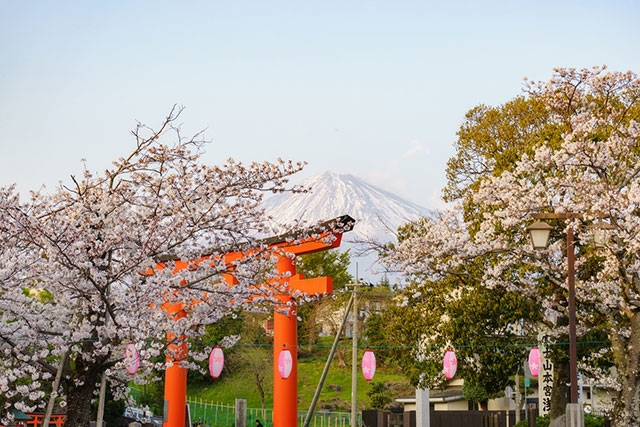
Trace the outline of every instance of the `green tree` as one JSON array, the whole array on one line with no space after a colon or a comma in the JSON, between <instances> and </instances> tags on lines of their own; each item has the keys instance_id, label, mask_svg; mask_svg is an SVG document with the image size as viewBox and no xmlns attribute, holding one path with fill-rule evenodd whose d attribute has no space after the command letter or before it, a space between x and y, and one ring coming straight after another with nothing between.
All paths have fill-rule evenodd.
<instances>
[{"instance_id":1,"label":"green tree","mask_svg":"<svg viewBox=\"0 0 640 427\"><path fill-rule=\"evenodd\" d=\"M528 348L522 344L533 341L533 337L523 338L515 326L522 325L524 320L530 323L540 319L538 306L530 300L521 297L518 293L499 289L489 290L476 284L471 292L466 292L458 299L452 300L447 307L447 313L450 318L444 328L456 351L459 360L466 361L459 364L460 374L464 379L464 384L468 387L462 391L468 399L478 402L482 409L486 409L487 400L503 395L506 385L512 385L511 378L520 368L528 352ZM476 394L467 394L466 390L471 391Z\"/></svg>"},{"instance_id":2,"label":"green tree","mask_svg":"<svg viewBox=\"0 0 640 427\"><path fill-rule=\"evenodd\" d=\"M396 297L396 303L388 306L382 315L384 330L385 342L395 344L385 356L387 362L398 365L414 387L428 387L433 388L441 386L445 380L442 374L442 357L444 353L437 351L444 343L441 339L440 320L445 306L445 293L442 288L443 283L419 282L415 281L403 289Z\"/></svg>"},{"instance_id":3,"label":"green tree","mask_svg":"<svg viewBox=\"0 0 640 427\"><path fill-rule=\"evenodd\" d=\"M327 276L332 278L334 294L342 289L354 279L348 271L350 260L349 251L341 251L336 249L303 255L297 259L296 272L303 274L305 278L313 278ZM298 336L301 343L306 343L309 350L315 343L320 332L321 314L325 312L332 313L336 307L336 301L342 301L343 297L337 300L333 297L323 296L311 302L299 305L297 309L300 320L298 324Z\"/></svg>"},{"instance_id":4,"label":"green tree","mask_svg":"<svg viewBox=\"0 0 640 427\"><path fill-rule=\"evenodd\" d=\"M414 386L427 387L442 387L447 383L442 372L442 362L445 352L450 348L455 350L459 362L457 375L463 378L469 390L473 390L475 394L466 397L477 402L485 409L488 399L501 396L512 375L516 373L526 357L527 348L518 344L523 341L513 326L526 319L530 322L539 317L537 305L513 292L508 292L503 289L491 290L481 287L478 281L460 271L456 274L450 274L437 281L430 281L416 277L414 282L398 294L396 305L389 308L384 314L385 334L388 342L399 342L403 347L392 352L390 356L409 376Z\"/></svg>"},{"instance_id":5,"label":"green tree","mask_svg":"<svg viewBox=\"0 0 640 427\"><path fill-rule=\"evenodd\" d=\"M272 388L273 378L271 368L273 364L273 359L272 354L267 347L254 346L244 348L242 352L238 355L241 363L240 370L246 376L251 378L259 394L261 402L261 409L265 410L266 398L267 391Z\"/></svg>"},{"instance_id":6,"label":"green tree","mask_svg":"<svg viewBox=\"0 0 640 427\"><path fill-rule=\"evenodd\" d=\"M353 276L347 271L351 261L349 250L343 251L336 249L322 251L303 255L298 258L296 269L297 273L301 273L307 278L313 278L327 276L333 278L333 290L336 291L342 290L345 286L353 281Z\"/></svg>"},{"instance_id":7,"label":"green tree","mask_svg":"<svg viewBox=\"0 0 640 427\"><path fill-rule=\"evenodd\" d=\"M372 313L366 318L363 336L365 342L368 347L374 349L378 365L385 365L389 352L392 351L389 347L387 338L384 333L384 321L382 313Z\"/></svg>"},{"instance_id":8,"label":"green tree","mask_svg":"<svg viewBox=\"0 0 640 427\"><path fill-rule=\"evenodd\" d=\"M546 140L558 145L564 128L564 124L549 120L550 111L541 99L521 96L496 107L482 105L476 106L466 113L464 121L457 133L458 138L454 145L456 154L448 160L446 170L447 184L444 190L444 199L450 202L463 200L470 206L475 191L479 188L479 184L488 177L496 175L513 168L517 160L525 153L530 154Z\"/></svg>"},{"instance_id":9,"label":"green tree","mask_svg":"<svg viewBox=\"0 0 640 427\"><path fill-rule=\"evenodd\" d=\"M389 353L395 350L388 345L394 340L389 341L385 334L384 313L388 306L392 305L395 292L390 288L388 278L384 277L375 286L369 287L360 287L358 307L364 318L364 324L361 324L360 333L362 337L362 343L375 351L376 359L378 365L382 366L387 364Z\"/></svg>"},{"instance_id":10,"label":"green tree","mask_svg":"<svg viewBox=\"0 0 640 427\"><path fill-rule=\"evenodd\" d=\"M384 409L386 405L387 405L393 401L390 392L389 385L382 381L371 381L371 386L367 392L367 396L369 397L370 401L371 407L377 409Z\"/></svg>"},{"instance_id":11,"label":"green tree","mask_svg":"<svg viewBox=\"0 0 640 427\"><path fill-rule=\"evenodd\" d=\"M267 333L265 326L265 322L270 318L271 314L267 313L253 312L243 311L241 317L242 321L240 325L239 335L240 339L238 343L229 350L230 369L240 373L247 378L250 378L261 399L261 408L265 409L266 394L272 387L272 383L273 379L272 374L273 361L272 346L272 339Z\"/></svg>"}]
</instances>

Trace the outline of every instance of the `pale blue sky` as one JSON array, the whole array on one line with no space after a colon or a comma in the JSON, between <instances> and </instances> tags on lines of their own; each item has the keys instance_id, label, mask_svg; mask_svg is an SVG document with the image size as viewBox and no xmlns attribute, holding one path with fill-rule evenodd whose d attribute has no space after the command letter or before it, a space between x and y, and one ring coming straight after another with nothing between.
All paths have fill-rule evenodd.
<instances>
[{"instance_id":1,"label":"pale blue sky","mask_svg":"<svg viewBox=\"0 0 640 427\"><path fill-rule=\"evenodd\" d=\"M213 141L207 148L206 162L219 163L230 157L247 162L286 158L310 163L299 179L328 170L356 175L425 207L437 208L447 159L452 155L456 132L469 108L479 104L499 105L520 94L524 76L534 80L549 80L553 67L587 67L606 64L611 70L640 72L640 3L632 0L604 1L367 1L363 0L283 1L4 1L0 0L0 187L15 182L22 189L51 186L81 171L84 157L90 170L101 170L113 159L134 147L130 133L137 119L150 126L158 125L174 103L187 107L182 117L185 134L207 128L205 136Z\"/></svg>"}]
</instances>

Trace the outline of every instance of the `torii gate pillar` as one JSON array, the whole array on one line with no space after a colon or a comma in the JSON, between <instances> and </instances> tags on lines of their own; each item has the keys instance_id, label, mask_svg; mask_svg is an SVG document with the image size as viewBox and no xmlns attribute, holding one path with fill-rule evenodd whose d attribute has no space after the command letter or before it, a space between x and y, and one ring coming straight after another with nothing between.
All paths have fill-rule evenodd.
<instances>
[{"instance_id":1,"label":"torii gate pillar","mask_svg":"<svg viewBox=\"0 0 640 427\"><path fill-rule=\"evenodd\" d=\"M274 307L273 376L273 426L297 426L297 347L297 319L295 301L287 295L283 295L278 298L282 300L282 305ZM291 372L288 378L282 378L279 372L278 359L280 352L286 349L290 351L292 361ZM288 272L295 273L295 267L289 258L281 258L277 265L278 272L282 275Z\"/></svg>"},{"instance_id":2,"label":"torii gate pillar","mask_svg":"<svg viewBox=\"0 0 640 427\"><path fill-rule=\"evenodd\" d=\"M273 350L274 376L273 427L294 427L298 425L298 411L297 340L297 310L296 301L287 294L280 295L283 304L274 308L274 343ZM295 274L295 266L291 258L286 256L281 256L277 264L277 269L281 276L288 277L282 280L288 282L288 289L301 291L309 295L315 295L332 292L332 277L322 277L310 279L304 279L302 274ZM284 251L298 255L310 253L340 246L341 235L330 245L318 246L318 242L303 243L292 247L287 247ZM292 361L291 374L286 378L281 377L278 364L280 352L286 349L290 352Z\"/></svg>"}]
</instances>

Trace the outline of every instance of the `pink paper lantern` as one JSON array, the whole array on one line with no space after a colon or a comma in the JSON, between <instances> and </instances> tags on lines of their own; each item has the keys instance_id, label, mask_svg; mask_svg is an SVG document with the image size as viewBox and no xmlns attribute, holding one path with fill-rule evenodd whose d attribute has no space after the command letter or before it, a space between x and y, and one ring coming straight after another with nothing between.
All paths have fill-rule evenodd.
<instances>
[{"instance_id":1,"label":"pink paper lantern","mask_svg":"<svg viewBox=\"0 0 640 427\"><path fill-rule=\"evenodd\" d=\"M134 343L129 343L125 348L124 364L127 371L130 375L134 375L137 371L139 367L140 363L140 354L136 347Z\"/></svg>"},{"instance_id":2,"label":"pink paper lantern","mask_svg":"<svg viewBox=\"0 0 640 427\"><path fill-rule=\"evenodd\" d=\"M532 376L537 377L538 375L541 363L541 356L538 347L533 347L530 352L528 360L530 369Z\"/></svg>"},{"instance_id":3,"label":"pink paper lantern","mask_svg":"<svg viewBox=\"0 0 640 427\"><path fill-rule=\"evenodd\" d=\"M217 378L220 376L224 366L224 355L223 350L217 346L212 349L209 359L209 370L210 374L213 378Z\"/></svg>"},{"instance_id":4,"label":"pink paper lantern","mask_svg":"<svg viewBox=\"0 0 640 427\"><path fill-rule=\"evenodd\" d=\"M374 377L376 369L376 360L374 352L370 350L366 350L363 356L362 363L362 372L366 380L369 381Z\"/></svg>"},{"instance_id":5,"label":"pink paper lantern","mask_svg":"<svg viewBox=\"0 0 640 427\"><path fill-rule=\"evenodd\" d=\"M457 359L454 350L448 350L445 355L443 361L443 371L446 378L450 381L455 376L457 369Z\"/></svg>"},{"instance_id":6,"label":"pink paper lantern","mask_svg":"<svg viewBox=\"0 0 640 427\"><path fill-rule=\"evenodd\" d=\"M281 378L286 379L288 378L292 370L292 366L293 362L291 354L288 349L282 349L278 357L278 370Z\"/></svg>"}]
</instances>

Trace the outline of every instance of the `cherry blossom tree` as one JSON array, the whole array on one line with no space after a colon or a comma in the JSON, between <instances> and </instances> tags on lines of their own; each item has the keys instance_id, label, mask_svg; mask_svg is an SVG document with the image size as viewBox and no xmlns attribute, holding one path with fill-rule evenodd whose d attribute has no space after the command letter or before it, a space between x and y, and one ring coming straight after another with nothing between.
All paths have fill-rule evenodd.
<instances>
[{"instance_id":1,"label":"cherry blossom tree","mask_svg":"<svg viewBox=\"0 0 640 427\"><path fill-rule=\"evenodd\" d=\"M27 411L41 409L50 393L67 412L66 427L86 426L90 418L90 406L103 375L124 397L127 381L143 382L165 365L167 333L184 340L204 334L204 326L248 303L268 302L274 289L260 284L270 280L272 259L262 239L269 234L269 221L259 206L264 193L297 189L288 185L288 177L302 169L304 164L280 161L246 165L229 160L222 166L205 166L201 158L205 144L200 134L185 139L176 123L183 109L175 107L157 130L139 123L133 133L135 146L130 154L113 162L113 166L99 175L86 170L81 177L72 177L72 186L60 186L51 192L32 192L29 200L23 203L13 186L0 189L0 403L0 423L4 424L12 408ZM133 342L140 353L140 368L133 377L125 371L123 363L125 345ZM188 315L173 321L161 307L163 303L182 304ZM175 273L174 264L180 260L193 260L208 254L208 260ZM253 248L251 254L230 263L224 261L223 253ZM189 367L206 357L208 348L190 351ZM232 268L236 283L232 287L220 278ZM61 390L50 389L57 372L61 372ZM157 268L161 259L165 260L162 269Z\"/></svg>"},{"instance_id":2,"label":"cherry blossom tree","mask_svg":"<svg viewBox=\"0 0 640 427\"><path fill-rule=\"evenodd\" d=\"M459 362L456 377L464 379L463 395L484 410L488 409L488 400L503 396L506 385L514 386L512 376L521 370L525 359L527 338L537 334L529 326L540 318L536 304L529 299L522 298L516 291L503 288L487 289L480 280L487 266L494 262L495 254L487 253L455 263L447 257L459 255L440 246L440 265L432 264L427 270L422 263L423 250L432 248L422 248L419 243L433 244L432 232L450 233L463 223L458 224L451 218L446 221L442 218L425 219L400 227L398 235L399 243L387 260L394 259L399 260L410 283L403 287L396 297L397 304L390 307L384 313L386 339L401 343L407 348L391 353L390 358L398 363L413 385L418 387L441 388L448 383L443 371L443 358L447 350L454 349ZM436 225L444 225L444 229L437 229Z\"/></svg>"},{"instance_id":3,"label":"cherry blossom tree","mask_svg":"<svg viewBox=\"0 0 640 427\"><path fill-rule=\"evenodd\" d=\"M610 346L579 361L579 369L587 371L598 384L616 393L611 415L613 425L621 426L640 424L640 250L640 143L640 79L633 73L608 72L604 67L591 69L556 69L550 82L528 82L526 95L545 105L548 123L555 125L560 134L550 134L536 142L508 167L494 168L464 188L465 198L438 219L428 223L420 234L404 240L387 258L387 262L410 273L437 280L454 271L472 273L467 267L470 261L493 255L480 274L474 275L486 288L512 290L539 303L552 339L566 333L567 297L566 228L571 227L577 237L572 249L576 255L576 272L578 341L595 328L607 331ZM548 250L536 251L532 249L525 229L535 215L541 213L571 214L571 219L554 224L559 228ZM601 227L605 221L608 238L605 248L596 249L592 240L594 227ZM598 370L597 357L610 359L616 370Z\"/></svg>"}]
</instances>

